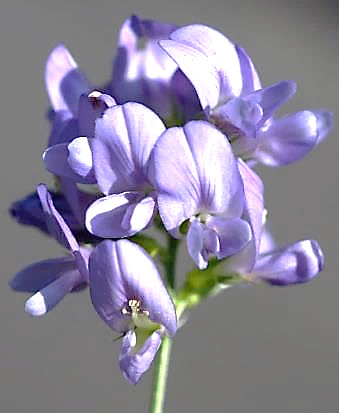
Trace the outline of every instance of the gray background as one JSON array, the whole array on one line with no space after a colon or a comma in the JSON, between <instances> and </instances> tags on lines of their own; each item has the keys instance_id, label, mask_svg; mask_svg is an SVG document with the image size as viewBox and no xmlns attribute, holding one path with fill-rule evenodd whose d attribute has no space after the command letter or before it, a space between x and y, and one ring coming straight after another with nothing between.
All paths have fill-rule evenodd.
<instances>
[{"instance_id":1,"label":"gray background","mask_svg":"<svg viewBox=\"0 0 339 413\"><path fill-rule=\"evenodd\" d=\"M323 107L338 111L338 70L339 66L338 11L334 2L326 1L316 4L306 0L297 2L277 0L140 1L74 0L45 1L41 0L8 0L0 5L0 16L1 224L1 265L0 307L1 327L0 363L0 411L33 413L78 412L147 412L151 375L147 373L137 387L127 384L118 370L117 359L120 345L113 342L114 335L99 319L90 304L87 292L67 298L48 316L38 319L29 318L23 311L25 296L10 291L6 282L22 267L38 260L62 254L55 242L30 229L18 226L7 216L7 208L12 200L22 197L40 182L52 183L44 169L41 159L49 129L43 115L48 103L43 84L44 62L51 49L60 42L64 42L93 83L101 83L109 78L111 61L116 45L119 26L132 13L182 24L200 22L215 27L235 41L243 45L255 62L264 85L283 79L295 79L299 91L284 111ZM301 162L285 169L260 169L266 185L266 202L277 240L286 243L305 238L316 238L325 250L326 268L312 284L284 289L259 287L234 289L206 302L193 313L187 325L176 335L168 387L167 412L191 412L222 411L235 413L252 412L338 413L339 342L338 301L339 228L338 203L339 179L338 165L339 145L335 130L331 137Z\"/></svg>"}]
</instances>

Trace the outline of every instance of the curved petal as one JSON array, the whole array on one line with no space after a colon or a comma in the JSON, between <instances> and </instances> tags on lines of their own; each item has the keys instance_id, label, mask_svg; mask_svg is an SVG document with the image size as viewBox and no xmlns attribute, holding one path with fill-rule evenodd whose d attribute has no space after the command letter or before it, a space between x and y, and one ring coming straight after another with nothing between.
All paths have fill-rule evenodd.
<instances>
[{"instance_id":1,"label":"curved petal","mask_svg":"<svg viewBox=\"0 0 339 413\"><path fill-rule=\"evenodd\" d=\"M296 90L296 83L290 80L285 80L277 83L268 87L258 90L245 97L244 99L250 102L258 104L262 109L263 114L260 123L256 126L261 127L273 114L277 109L285 103L295 94Z\"/></svg>"},{"instance_id":2,"label":"curved petal","mask_svg":"<svg viewBox=\"0 0 339 413\"><path fill-rule=\"evenodd\" d=\"M272 285L284 286L303 283L309 281L314 277L322 270L324 263L324 259L322 251L318 243L313 240L304 240L265 254L259 257L253 272L254 277L262 280Z\"/></svg>"},{"instance_id":3,"label":"curved petal","mask_svg":"<svg viewBox=\"0 0 339 413\"><path fill-rule=\"evenodd\" d=\"M130 331L124 336L119 359L119 364L125 378L133 384L137 384L144 372L148 370L160 346L162 338L161 333L158 331L153 332L146 340L141 349L136 354L133 350L136 340L134 331Z\"/></svg>"},{"instance_id":4,"label":"curved petal","mask_svg":"<svg viewBox=\"0 0 339 413\"><path fill-rule=\"evenodd\" d=\"M192 83L196 90L200 100L203 109L215 107L218 103L222 102L231 97L240 95L242 87L242 79L239 58L234 44L219 32L209 27L201 25L190 25L178 29L170 35L170 40L159 41L161 46L175 62ZM199 70L195 70L198 66Z\"/></svg>"},{"instance_id":5,"label":"curved petal","mask_svg":"<svg viewBox=\"0 0 339 413\"><path fill-rule=\"evenodd\" d=\"M104 194L117 193L132 190L138 190L144 187L147 182L147 173L149 156L154 145L158 138L166 128L160 118L152 111L146 107L140 104L131 102L123 105L110 108L106 111L102 118L98 119L96 123L95 138L93 141L93 161L98 183Z\"/></svg>"},{"instance_id":6,"label":"curved petal","mask_svg":"<svg viewBox=\"0 0 339 413\"><path fill-rule=\"evenodd\" d=\"M67 161L69 165L76 175L81 177L84 183L92 184L96 183L96 179L94 173L92 153L88 137L78 137L68 144L68 156Z\"/></svg>"},{"instance_id":7,"label":"curved petal","mask_svg":"<svg viewBox=\"0 0 339 413\"><path fill-rule=\"evenodd\" d=\"M89 262L90 276L90 292L93 305L99 315L112 329L125 333L129 328L129 316L124 313L129 300L139 300L141 309L148 312L150 320L164 326L170 335L174 334L177 328L175 308L154 264L148 254L139 246L127 240L121 240L114 242L106 239L98 245L91 254Z\"/></svg>"},{"instance_id":8,"label":"curved petal","mask_svg":"<svg viewBox=\"0 0 339 413\"><path fill-rule=\"evenodd\" d=\"M116 194L100 198L96 201L87 209L86 216L86 226L89 231L95 235L105 238L118 238L131 236L147 227L154 213L155 201L150 197L144 198L144 193L140 192L125 192L120 194Z\"/></svg>"},{"instance_id":9,"label":"curved petal","mask_svg":"<svg viewBox=\"0 0 339 413\"><path fill-rule=\"evenodd\" d=\"M247 164L240 159L238 159L238 166L244 184L245 198L245 206L242 218L249 223L251 230L251 238L246 246L238 253L228 258L225 264L225 266L228 272L235 272L241 274L247 274L252 271L259 253L259 247L263 241L262 235L262 231L264 215L264 200L263 195L264 189L262 181L256 173L249 168Z\"/></svg>"},{"instance_id":10,"label":"curved petal","mask_svg":"<svg viewBox=\"0 0 339 413\"><path fill-rule=\"evenodd\" d=\"M213 229L217 233L219 240L220 247L219 251L216 251L216 256L219 260L233 255L240 251L248 244L251 239L252 235L251 229L248 223L242 219L236 218L231 219L227 218L221 218L213 217L208 220L206 225L208 229Z\"/></svg>"},{"instance_id":11,"label":"curved petal","mask_svg":"<svg viewBox=\"0 0 339 413\"><path fill-rule=\"evenodd\" d=\"M264 205L264 186L262 181L258 175L242 160L238 158L238 165L240 174L243 182L245 195L245 206L243 218L248 221L252 229L256 252L259 251L259 247L263 225Z\"/></svg>"},{"instance_id":12,"label":"curved petal","mask_svg":"<svg viewBox=\"0 0 339 413\"><path fill-rule=\"evenodd\" d=\"M197 266L201 270L207 268L208 264L208 257L204 252L204 226L196 219L191 221L187 234L186 238L187 248L189 254Z\"/></svg>"},{"instance_id":13,"label":"curved petal","mask_svg":"<svg viewBox=\"0 0 339 413\"><path fill-rule=\"evenodd\" d=\"M327 124L319 113L315 114L310 111L301 111L270 122L268 127L258 133L259 144L254 155L260 162L269 166L281 166L293 163L304 157L318 143L318 139L323 137L324 128L327 134L328 128L326 125L322 130L323 125Z\"/></svg>"},{"instance_id":14,"label":"curved petal","mask_svg":"<svg viewBox=\"0 0 339 413\"><path fill-rule=\"evenodd\" d=\"M61 216L55 208L53 204L52 199L45 185L41 184L37 188L37 192L39 196L42 207L46 215L46 222L50 232L58 241L68 249L72 251L79 251L79 246L71 231Z\"/></svg>"},{"instance_id":15,"label":"curved petal","mask_svg":"<svg viewBox=\"0 0 339 413\"><path fill-rule=\"evenodd\" d=\"M134 234L148 227L153 217L154 217L156 204L154 198L151 196L144 198L137 203L129 206L129 208L124 217L123 223L123 227L128 227L130 232L130 233Z\"/></svg>"},{"instance_id":16,"label":"curved petal","mask_svg":"<svg viewBox=\"0 0 339 413\"><path fill-rule=\"evenodd\" d=\"M61 143L48 148L43 155L43 159L47 170L53 174L62 177L67 178L75 182L87 184L94 184L96 181L92 167L92 155L86 138L81 137L73 140L70 144L66 143Z\"/></svg>"},{"instance_id":17,"label":"curved petal","mask_svg":"<svg viewBox=\"0 0 339 413\"><path fill-rule=\"evenodd\" d=\"M255 68L253 63L250 58L242 47L238 45L235 45L236 50L239 59L242 79L242 90L241 94L246 95L254 91L261 89L261 83L257 72Z\"/></svg>"},{"instance_id":18,"label":"curved petal","mask_svg":"<svg viewBox=\"0 0 339 413\"><path fill-rule=\"evenodd\" d=\"M154 149L152 158L154 179L158 194L158 206L161 217L167 230L171 230L196 213L214 213L232 216L241 215L243 206L243 188L236 162L234 159L230 145L223 134L207 122L201 121L191 121L182 128L170 128L161 136Z\"/></svg>"},{"instance_id":19,"label":"curved petal","mask_svg":"<svg viewBox=\"0 0 339 413\"><path fill-rule=\"evenodd\" d=\"M90 92L90 86L84 75L78 68L76 63L71 55L64 45L59 45L51 52L46 62L45 81L47 90L52 106L55 111L64 110L70 110L75 116L77 113L79 97L84 93L86 94Z\"/></svg>"},{"instance_id":20,"label":"curved petal","mask_svg":"<svg viewBox=\"0 0 339 413\"><path fill-rule=\"evenodd\" d=\"M63 298L75 288L76 288L78 284L82 284L83 282L81 275L79 271L73 271L67 273L56 279L31 297L31 298L26 301L25 307L25 311L29 314L33 316L40 316L45 315L49 311L53 309L61 300Z\"/></svg>"},{"instance_id":21,"label":"curved petal","mask_svg":"<svg viewBox=\"0 0 339 413\"><path fill-rule=\"evenodd\" d=\"M65 257L46 260L32 264L18 272L9 283L10 286L14 291L36 293L62 276L77 270L76 269L74 258L69 256L70 257Z\"/></svg>"}]
</instances>

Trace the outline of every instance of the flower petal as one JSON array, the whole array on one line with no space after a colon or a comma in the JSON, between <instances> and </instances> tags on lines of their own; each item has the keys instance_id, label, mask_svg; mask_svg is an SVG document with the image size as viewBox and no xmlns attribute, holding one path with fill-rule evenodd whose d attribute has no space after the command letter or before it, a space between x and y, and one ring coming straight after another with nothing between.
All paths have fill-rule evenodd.
<instances>
[{"instance_id":1,"label":"flower petal","mask_svg":"<svg viewBox=\"0 0 339 413\"><path fill-rule=\"evenodd\" d=\"M265 88L256 91L252 93L243 99L250 102L258 104L262 108L263 114L260 122L257 126L262 126L273 114L277 109L285 103L295 94L296 90L296 85L294 81L288 80L284 80Z\"/></svg>"},{"instance_id":2,"label":"flower petal","mask_svg":"<svg viewBox=\"0 0 339 413\"><path fill-rule=\"evenodd\" d=\"M14 291L35 293L42 289L62 276L70 273L76 271L74 258L69 256L70 257L65 257L46 260L32 264L18 272L9 283L10 286Z\"/></svg>"},{"instance_id":3,"label":"flower petal","mask_svg":"<svg viewBox=\"0 0 339 413\"><path fill-rule=\"evenodd\" d=\"M119 358L119 362L120 368L123 373L125 378L133 384L137 384L144 372L148 370L160 346L162 338L161 333L158 331L153 332L147 339L141 349L136 353L133 352L133 345L135 341L135 331L129 331L123 339L123 342Z\"/></svg>"},{"instance_id":4,"label":"flower petal","mask_svg":"<svg viewBox=\"0 0 339 413\"><path fill-rule=\"evenodd\" d=\"M90 276L90 292L93 305L99 315L112 329L122 332L129 330L130 317L121 311L127 306L129 300L134 299L139 300L141 308L149 313L149 319L154 322L163 325L169 334L173 335L177 328L175 308L154 264L148 254L139 246L127 240L121 240L114 242L106 239L98 245L91 254L89 262Z\"/></svg>"},{"instance_id":5,"label":"flower petal","mask_svg":"<svg viewBox=\"0 0 339 413\"><path fill-rule=\"evenodd\" d=\"M33 316L41 316L45 314L49 311L53 309L56 305L82 281L81 275L79 271L71 271L64 274L60 277L56 279L31 297L31 298L26 301L25 307L25 311L29 314Z\"/></svg>"},{"instance_id":6,"label":"flower petal","mask_svg":"<svg viewBox=\"0 0 339 413\"><path fill-rule=\"evenodd\" d=\"M252 236L251 229L247 222L239 218L235 218L231 219L227 218L211 217L206 224L207 228L214 230L218 236L219 242L219 251L216 251L216 255L218 259L222 259L233 255L237 253L243 249L249 242Z\"/></svg>"},{"instance_id":7,"label":"flower petal","mask_svg":"<svg viewBox=\"0 0 339 413\"><path fill-rule=\"evenodd\" d=\"M69 165L76 175L81 177L83 179L83 183L93 184L97 182L94 173L93 162L92 157L92 153L88 137L78 137L68 144L68 154L67 161Z\"/></svg>"},{"instance_id":8,"label":"flower petal","mask_svg":"<svg viewBox=\"0 0 339 413\"><path fill-rule=\"evenodd\" d=\"M161 46L175 62L192 83L196 90L204 110L208 107L213 108L220 102L224 101L229 98L240 95L242 87L242 82L239 58L235 47L233 43L220 33L209 27L201 25L190 25L178 29L172 33L169 40L164 40L159 42ZM199 70L195 70L198 66Z\"/></svg>"},{"instance_id":9,"label":"flower petal","mask_svg":"<svg viewBox=\"0 0 339 413\"><path fill-rule=\"evenodd\" d=\"M261 89L261 85L259 77L257 72L252 61L243 48L238 45L235 45L239 60L240 64L242 80L242 95L246 95L256 90Z\"/></svg>"},{"instance_id":10,"label":"flower petal","mask_svg":"<svg viewBox=\"0 0 339 413\"><path fill-rule=\"evenodd\" d=\"M301 159L321 141L331 128L329 118L329 112L307 111L300 111L273 121L264 129L258 133L259 144L254 156L262 163L271 166L281 166L293 163Z\"/></svg>"},{"instance_id":11,"label":"flower petal","mask_svg":"<svg viewBox=\"0 0 339 413\"><path fill-rule=\"evenodd\" d=\"M90 86L83 73L78 68L76 63L71 55L64 45L59 45L51 52L47 60L46 67L45 78L46 86L52 106L55 111L64 110L70 110L75 116L77 112L79 97L84 93L86 94L90 92Z\"/></svg>"},{"instance_id":12,"label":"flower petal","mask_svg":"<svg viewBox=\"0 0 339 413\"><path fill-rule=\"evenodd\" d=\"M87 138L83 137L74 139L71 143L61 143L48 148L43 155L45 166L48 171L57 176L66 178L76 182L87 184L94 184L96 181L92 167L92 157L91 150L88 144Z\"/></svg>"},{"instance_id":13,"label":"flower petal","mask_svg":"<svg viewBox=\"0 0 339 413\"><path fill-rule=\"evenodd\" d=\"M169 34L177 27L171 24L157 21L140 19L136 16L131 16L123 25L120 31L118 52L114 62L112 84L113 94L120 104L132 101L144 104L165 117L169 116L172 109L172 97L169 88L170 80L176 68L176 64L169 57L159 46L155 41L159 39L167 39Z\"/></svg>"},{"instance_id":14,"label":"flower petal","mask_svg":"<svg viewBox=\"0 0 339 413\"><path fill-rule=\"evenodd\" d=\"M86 216L86 227L91 233L104 238L118 238L131 236L147 227L154 213L155 203L154 199L151 197L144 198L144 193L140 192L125 192L120 194L115 194L100 198L96 201L87 209Z\"/></svg>"},{"instance_id":15,"label":"flower petal","mask_svg":"<svg viewBox=\"0 0 339 413\"><path fill-rule=\"evenodd\" d=\"M272 285L284 286L303 283L309 281L314 277L322 270L324 263L324 259L322 251L318 243L313 240L304 240L276 250L267 253L259 257L253 272L254 277L262 280Z\"/></svg>"},{"instance_id":16,"label":"flower petal","mask_svg":"<svg viewBox=\"0 0 339 413\"><path fill-rule=\"evenodd\" d=\"M155 185L158 193L158 206L161 217L167 230L172 230L196 213L215 213L230 216L240 216L243 208L243 188L236 162L234 159L230 145L224 135L213 126L203 121L191 121L182 128L170 128L161 136L154 149L152 159Z\"/></svg>"},{"instance_id":17,"label":"flower petal","mask_svg":"<svg viewBox=\"0 0 339 413\"><path fill-rule=\"evenodd\" d=\"M200 223L198 219L193 219L190 223L186 238L187 248L189 254L197 266L201 270L207 268L208 264L208 257L204 252L204 225Z\"/></svg>"},{"instance_id":18,"label":"flower petal","mask_svg":"<svg viewBox=\"0 0 339 413\"><path fill-rule=\"evenodd\" d=\"M43 209L46 215L47 225L51 234L63 245L68 249L72 251L79 251L79 246L77 242L69 228L61 216L55 208L52 201L51 197L47 190L46 185L40 184L37 188L37 192L39 196L41 203Z\"/></svg>"},{"instance_id":19,"label":"flower petal","mask_svg":"<svg viewBox=\"0 0 339 413\"><path fill-rule=\"evenodd\" d=\"M131 102L123 105L110 108L106 111L102 118L98 119L96 123L95 139L93 141L93 161L97 179L99 185L104 194L117 193L132 190L139 190L147 184L147 178L148 162L151 151L158 138L165 129L164 125L158 116L152 111L146 107L140 104Z\"/></svg>"}]
</instances>

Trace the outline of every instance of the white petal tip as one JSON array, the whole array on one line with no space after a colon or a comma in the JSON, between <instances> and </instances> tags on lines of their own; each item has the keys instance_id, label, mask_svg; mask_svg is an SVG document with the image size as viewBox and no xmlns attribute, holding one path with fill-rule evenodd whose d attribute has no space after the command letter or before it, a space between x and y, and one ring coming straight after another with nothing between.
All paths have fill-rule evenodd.
<instances>
[{"instance_id":1,"label":"white petal tip","mask_svg":"<svg viewBox=\"0 0 339 413\"><path fill-rule=\"evenodd\" d=\"M28 314L32 316L41 316L47 313L47 309L45 301L43 295L39 292L26 301L25 306L25 312Z\"/></svg>"}]
</instances>

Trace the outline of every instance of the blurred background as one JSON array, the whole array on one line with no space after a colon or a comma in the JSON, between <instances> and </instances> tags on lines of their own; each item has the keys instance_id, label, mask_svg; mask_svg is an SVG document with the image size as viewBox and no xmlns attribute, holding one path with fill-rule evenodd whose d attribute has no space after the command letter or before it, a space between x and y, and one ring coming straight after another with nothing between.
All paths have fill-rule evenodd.
<instances>
[{"instance_id":1,"label":"blurred background","mask_svg":"<svg viewBox=\"0 0 339 413\"><path fill-rule=\"evenodd\" d=\"M120 375L117 359L121 344L112 342L115 336L100 320L90 304L88 292L67 297L56 309L41 319L32 319L24 313L25 294L10 292L8 280L23 267L38 260L61 255L63 251L54 241L29 228L19 227L6 213L10 203L30 192L41 182L51 183L51 177L45 172L41 156L50 130L44 115L49 103L44 89L44 63L52 48L63 41L94 84L101 84L109 78L120 26L131 13L182 25L195 22L210 25L243 46L252 58L265 85L284 79L295 79L299 91L283 110L289 112L309 108L328 108L338 115L339 31L338 18L339 10L335 1L227 0L140 0L136 1L92 0L5 0L0 7L0 110L1 130L0 171L1 177L1 247L0 312L1 322L0 367L0 411L5 413L116 412L147 412L151 382L149 372L135 388ZM176 335L169 377L166 412L204 412L208 411L266 413L337 413L339 404L339 273L339 144L336 129L332 136L301 162L283 169L260 168L266 187L266 204L276 238L281 244L308 238L317 239L325 251L326 269L310 284L287 288L252 287L231 289L201 305L191 316L186 326Z\"/></svg>"}]
</instances>

